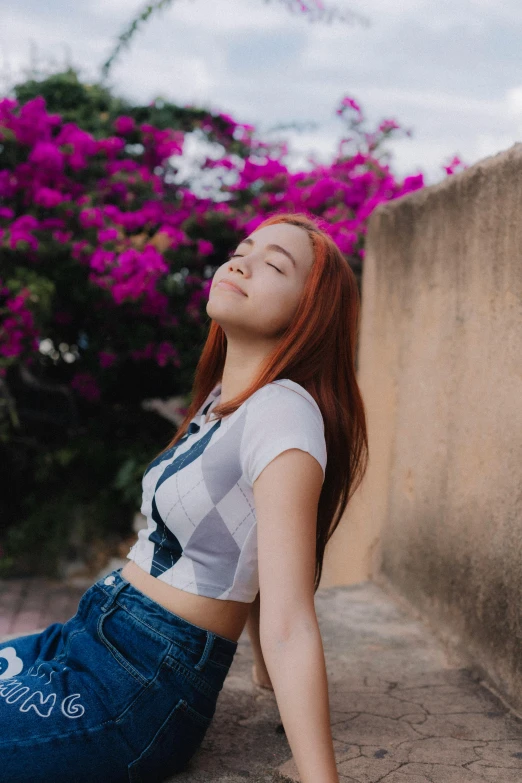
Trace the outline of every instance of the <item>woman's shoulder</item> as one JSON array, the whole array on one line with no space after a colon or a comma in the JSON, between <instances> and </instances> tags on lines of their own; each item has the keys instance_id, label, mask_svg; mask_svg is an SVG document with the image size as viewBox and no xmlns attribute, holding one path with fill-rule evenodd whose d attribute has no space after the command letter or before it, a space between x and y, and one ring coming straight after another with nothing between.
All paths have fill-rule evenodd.
<instances>
[{"instance_id":1,"label":"woman's shoulder","mask_svg":"<svg viewBox=\"0 0 522 783\"><path fill-rule=\"evenodd\" d=\"M299 395L306 400L320 412L319 406L313 396L300 384L290 379L278 379L267 385L272 386L276 384L278 388L282 388Z\"/></svg>"},{"instance_id":2,"label":"woman's shoulder","mask_svg":"<svg viewBox=\"0 0 522 783\"><path fill-rule=\"evenodd\" d=\"M252 486L259 474L270 461L283 451L296 448L308 452L317 459L325 474L327 459L324 422L319 406L311 395L298 383L285 378L267 384L256 391L248 400L247 412L241 447L241 458L244 472Z\"/></svg>"},{"instance_id":3,"label":"woman's shoulder","mask_svg":"<svg viewBox=\"0 0 522 783\"><path fill-rule=\"evenodd\" d=\"M301 416L305 415L312 416L323 421L320 408L313 396L300 384L288 378L276 380L265 385L256 391L249 399L250 406L257 408L270 408L274 412L279 411L282 416L293 410Z\"/></svg>"}]
</instances>

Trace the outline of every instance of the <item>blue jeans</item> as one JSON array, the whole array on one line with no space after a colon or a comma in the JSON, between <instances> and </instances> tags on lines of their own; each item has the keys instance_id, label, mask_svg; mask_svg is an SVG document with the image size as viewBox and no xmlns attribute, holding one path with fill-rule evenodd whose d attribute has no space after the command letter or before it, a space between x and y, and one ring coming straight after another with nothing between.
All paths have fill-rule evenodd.
<instances>
[{"instance_id":1,"label":"blue jeans","mask_svg":"<svg viewBox=\"0 0 522 783\"><path fill-rule=\"evenodd\" d=\"M91 586L81 597L76 614L65 623L53 623L41 632L0 642L0 779L1 783L133 783L158 783L184 768L199 747L215 713L217 700L237 648L238 643L195 625L174 614L141 592L122 576L120 567Z\"/></svg>"}]
</instances>

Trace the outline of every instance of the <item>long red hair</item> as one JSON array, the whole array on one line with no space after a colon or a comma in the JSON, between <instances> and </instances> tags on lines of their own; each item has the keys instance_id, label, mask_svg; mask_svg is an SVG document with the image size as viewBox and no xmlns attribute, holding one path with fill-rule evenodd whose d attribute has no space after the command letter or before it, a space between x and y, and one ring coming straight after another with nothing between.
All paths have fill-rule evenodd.
<instances>
[{"instance_id":1,"label":"long red hair","mask_svg":"<svg viewBox=\"0 0 522 783\"><path fill-rule=\"evenodd\" d=\"M295 316L271 353L266 358L252 384L234 399L213 408L213 417L229 416L255 392L266 384L278 379L288 378L302 385L316 401L323 415L327 453L327 467L318 505L316 543L315 594L321 578L325 547L338 525L351 496L362 481L368 462L368 443L365 408L356 378L356 354L360 315L360 296L355 275L335 242L321 227L319 221L302 213L278 213L263 221L256 229L278 223L289 223L307 231L313 246L314 260ZM160 453L175 445L186 433L190 422L215 386L221 380L225 362L227 341L224 330L217 322L211 321L209 332L196 368L192 391L192 401L175 435Z\"/></svg>"}]
</instances>

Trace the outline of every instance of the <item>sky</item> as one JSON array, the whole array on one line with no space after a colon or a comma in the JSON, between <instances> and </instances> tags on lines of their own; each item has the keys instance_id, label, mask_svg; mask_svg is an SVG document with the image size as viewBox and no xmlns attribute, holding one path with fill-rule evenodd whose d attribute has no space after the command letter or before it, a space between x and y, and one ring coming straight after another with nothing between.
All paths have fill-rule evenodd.
<instances>
[{"instance_id":1,"label":"sky","mask_svg":"<svg viewBox=\"0 0 522 783\"><path fill-rule=\"evenodd\" d=\"M193 104L229 114L237 121L254 124L261 138L287 138L291 148L290 168L305 167L309 154L325 164L332 160L345 128L334 110L345 94L355 98L361 105L370 129L386 117L411 130L412 136L390 141L391 167L398 177L423 172L428 185L444 179L442 165L458 154L468 165L522 142L522 3L518 0L343 0L329 4L356 12L368 18L368 25L314 22L290 12L276 0L175 0L145 23L113 65L108 79L114 93L143 104L157 97L182 105ZM3 0L0 33L0 86L2 95L23 76L32 63L40 67L74 65L84 80L96 80L120 33L145 5L131 0L46 0ZM302 129L275 133L273 127L297 122Z\"/></svg>"}]
</instances>

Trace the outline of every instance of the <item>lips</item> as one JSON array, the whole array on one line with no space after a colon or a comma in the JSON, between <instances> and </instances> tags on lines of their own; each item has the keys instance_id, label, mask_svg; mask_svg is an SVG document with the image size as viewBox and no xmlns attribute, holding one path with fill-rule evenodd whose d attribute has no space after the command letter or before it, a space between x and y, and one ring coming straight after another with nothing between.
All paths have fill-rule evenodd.
<instances>
[{"instance_id":1,"label":"lips","mask_svg":"<svg viewBox=\"0 0 522 783\"><path fill-rule=\"evenodd\" d=\"M223 288L237 292L246 297L246 294L241 288L231 281L222 279L216 285Z\"/></svg>"}]
</instances>

